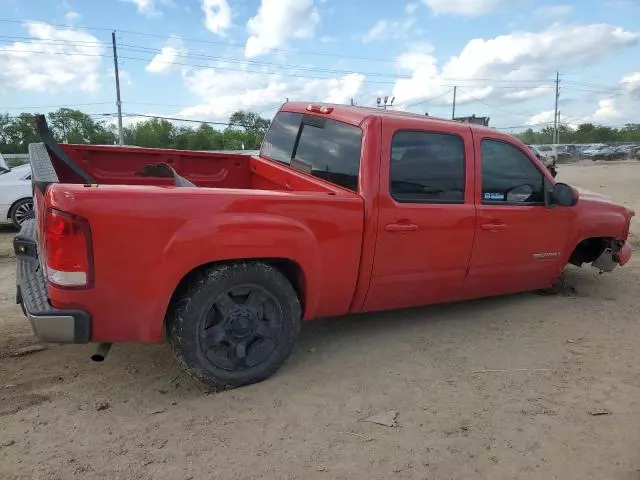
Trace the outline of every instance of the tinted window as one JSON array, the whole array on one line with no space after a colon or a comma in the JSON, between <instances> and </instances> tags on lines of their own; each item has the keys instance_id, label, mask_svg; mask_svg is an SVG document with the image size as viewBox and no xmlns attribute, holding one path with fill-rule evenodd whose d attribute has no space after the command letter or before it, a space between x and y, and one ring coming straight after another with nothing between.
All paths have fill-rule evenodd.
<instances>
[{"instance_id":1,"label":"tinted window","mask_svg":"<svg viewBox=\"0 0 640 480\"><path fill-rule=\"evenodd\" d=\"M291 163L295 167L309 172L315 176L352 190L357 190L362 138L362 130L358 127L319 117L305 116L298 144L296 148L294 158Z\"/></svg>"},{"instance_id":2,"label":"tinted window","mask_svg":"<svg viewBox=\"0 0 640 480\"><path fill-rule=\"evenodd\" d=\"M265 157L289 164L290 163L302 116L300 113L279 112L275 117L265 137L260 154Z\"/></svg>"},{"instance_id":3,"label":"tinted window","mask_svg":"<svg viewBox=\"0 0 640 480\"><path fill-rule=\"evenodd\" d=\"M529 203L544 203L544 176L529 158L524 153L514 146L504 142L492 140L483 140L481 144L482 178L482 197L484 202Z\"/></svg>"},{"instance_id":4,"label":"tinted window","mask_svg":"<svg viewBox=\"0 0 640 480\"><path fill-rule=\"evenodd\" d=\"M390 187L392 196L399 202L458 203L464 203L464 186L465 180L464 167L464 144L460 137L448 134L412 131L400 131L394 135L392 142L390 172Z\"/></svg>"},{"instance_id":5,"label":"tinted window","mask_svg":"<svg viewBox=\"0 0 640 480\"><path fill-rule=\"evenodd\" d=\"M275 117L262 145L261 156L282 162L340 186L356 191L358 182L362 137L362 130L358 127L331 120L326 118L287 112L280 112Z\"/></svg>"}]
</instances>

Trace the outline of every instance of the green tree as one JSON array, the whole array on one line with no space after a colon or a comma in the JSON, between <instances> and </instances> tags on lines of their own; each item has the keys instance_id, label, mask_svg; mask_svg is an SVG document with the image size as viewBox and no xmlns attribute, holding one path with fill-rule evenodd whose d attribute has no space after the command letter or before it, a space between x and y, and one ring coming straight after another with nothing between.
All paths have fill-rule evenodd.
<instances>
[{"instance_id":1,"label":"green tree","mask_svg":"<svg viewBox=\"0 0 640 480\"><path fill-rule=\"evenodd\" d=\"M3 117L2 135L7 143L0 146L0 150L4 153L27 153L29 144L39 141L35 131L34 114L22 113L15 117L8 117L8 115Z\"/></svg>"},{"instance_id":2,"label":"green tree","mask_svg":"<svg viewBox=\"0 0 640 480\"><path fill-rule=\"evenodd\" d=\"M80 111L66 108L62 108L48 115L48 122L53 135L59 142L81 144L85 143L90 144L114 144L116 139L114 128L108 129L103 123L94 121L90 116Z\"/></svg>"},{"instance_id":3,"label":"green tree","mask_svg":"<svg viewBox=\"0 0 640 480\"><path fill-rule=\"evenodd\" d=\"M177 129L168 120L153 118L135 124L124 129L125 144L153 148L172 148L177 134Z\"/></svg>"}]
</instances>

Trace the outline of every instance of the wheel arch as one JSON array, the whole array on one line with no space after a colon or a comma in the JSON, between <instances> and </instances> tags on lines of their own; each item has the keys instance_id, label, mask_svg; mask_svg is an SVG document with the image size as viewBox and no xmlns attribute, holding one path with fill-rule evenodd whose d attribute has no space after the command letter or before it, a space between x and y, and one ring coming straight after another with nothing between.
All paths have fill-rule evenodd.
<instances>
[{"instance_id":1,"label":"wheel arch","mask_svg":"<svg viewBox=\"0 0 640 480\"><path fill-rule=\"evenodd\" d=\"M593 236L585 238L578 242L571 252L567 263L570 263L579 267L586 263L590 263L597 259L615 238L610 236Z\"/></svg>"},{"instance_id":2,"label":"wheel arch","mask_svg":"<svg viewBox=\"0 0 640 480\"><path fill-rule=\"evenodd\" d=\"M32 196L25 196L17 199L13 202L7 211L7 216L6 220L11 221L12 221L12 217L15 209L18 203L24 200L30 200L33 204L33 200L34 201Z\"/></svg>"},{"instance_id":3,"label":"wheel arch","mask_svg":"<svg viewBox=\"0 0 640 480\"><path fill-rule=\"evenodd\" d=\"M192 269L183 276L176 286L167 305L167 311L168 313L174 303L198 274L204 270L215 266L242 263L262 263L270 266L277 270L289 281L297 295L301 305L303 313L305 312L306 292L307 283L304 271L300 265L293 260L286 258L243 258L227 260L214 261L202 264ZM166 328L166 312L164 322Z\"/></svg>"},{"instance_id":4,"label":"wheel arch","mask_svg":"<svg viewBox=\"0 0 640 480\"><path fill-rule=\"evenodd\" d=\"M9 218L11 214L12 213L14 208L16 207L17 203L23 200L31 200L33 203L33 197L31 196L25 196L17 199L13 202L9 208L7 214Z\"/></svg>"}]
</instances>

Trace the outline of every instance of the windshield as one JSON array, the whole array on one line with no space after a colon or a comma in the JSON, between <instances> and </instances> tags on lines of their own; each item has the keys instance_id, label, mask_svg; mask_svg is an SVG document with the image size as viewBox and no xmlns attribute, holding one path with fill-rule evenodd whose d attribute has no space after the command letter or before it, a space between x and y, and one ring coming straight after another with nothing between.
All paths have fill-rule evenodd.
<instances>
[{"instance_id":1,"label":"windshield","mask_svg":"<svg viewBox=\"0 0 640 480\"><path fill-rule=\"evenodd\" d=\"M537 147L539 151L552 151L552 148L548 146L539 146Z\"/></svg>"},{"instance_id":2,"label":"windshield","mask_svg":"<svg viewBox=\"0 0 640 480\"><path fill-rule=\"evenodd\" d=\"M288 112L280 112L275 117L262 145L261 156L280 162L350 190L357 191L362 139L362 130L358 127L322 117Z\"/></svg>"}]
</instances>

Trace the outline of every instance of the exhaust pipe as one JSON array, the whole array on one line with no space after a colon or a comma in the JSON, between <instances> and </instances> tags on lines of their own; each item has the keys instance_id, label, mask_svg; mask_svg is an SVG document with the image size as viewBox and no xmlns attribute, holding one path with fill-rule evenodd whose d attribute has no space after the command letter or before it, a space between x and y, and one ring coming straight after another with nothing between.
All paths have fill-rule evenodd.
<instances>
[{"instance_id":1,"label":"exhaust pipe","mask_svg":"<svg viewBox=\"0 0 640 480\"><path fill-rule=\"evenodd\" d=\"M90 357L92 361L97 362L103 362L111 349L112 343L100 343L97 348L94 354Z\"/></svg>"}]
</instances>

